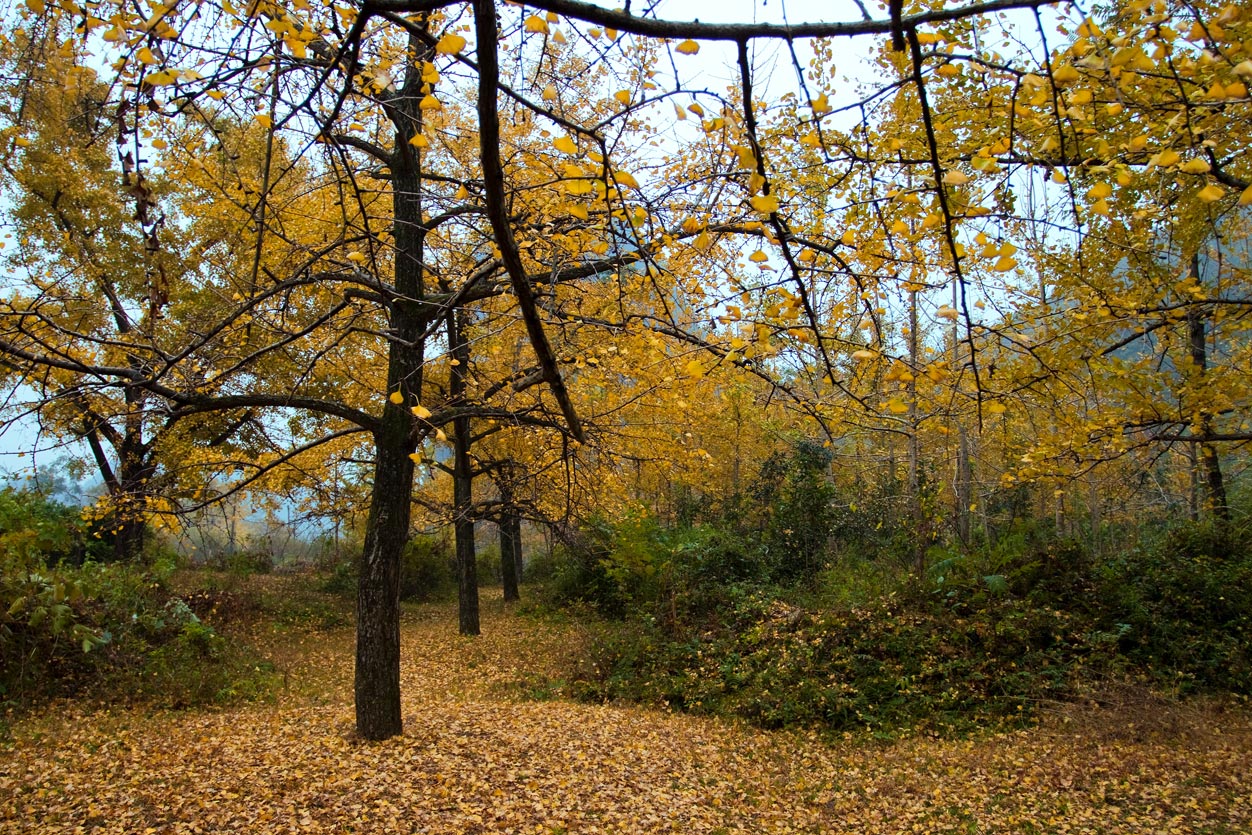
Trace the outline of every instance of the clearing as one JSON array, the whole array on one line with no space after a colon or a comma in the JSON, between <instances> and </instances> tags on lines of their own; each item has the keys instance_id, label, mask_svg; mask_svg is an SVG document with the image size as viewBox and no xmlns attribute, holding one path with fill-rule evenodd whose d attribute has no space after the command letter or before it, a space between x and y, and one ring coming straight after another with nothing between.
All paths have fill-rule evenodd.
<instances>
[{"instance_id":1,"label":"clearing","mask_svg":"<svg viewBox=\"0 0 1252 835\"><path fill-rule=\"evenodd\" d=\"M154 711L149 708L90 709L65 702L17 721L0 751L0 832L190 833L426 833L823 832L844 833L1252 833L1252 718L1245 709L1166 704L1139 697L1117 707L1051 710L1041 727L954 740L914 736L883 742L860 738L831 743L812 734L767 732L727 722L631 707L526 701L518 681L534 673L560 672L584 637L577 626L554 625L514 614L488 592L483 605L483 638L458 638L453 607L442 603L408 609L403 626L405 734L382 744L362 744L352 738L351 629L268 629L261 641L285 678L276 700L221 710Z\"/></svg>"}]
</instances>

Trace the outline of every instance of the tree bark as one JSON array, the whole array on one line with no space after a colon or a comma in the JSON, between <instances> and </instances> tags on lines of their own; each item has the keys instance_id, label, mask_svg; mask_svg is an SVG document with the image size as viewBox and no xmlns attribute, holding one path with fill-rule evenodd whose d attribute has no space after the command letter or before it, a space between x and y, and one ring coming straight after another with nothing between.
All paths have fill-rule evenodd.
<instances>
[{"instance_id":1,"label":"tree bark","mask_svg":"<svg viewBox=\"0 0 1252 835\"><path fill-rule=\"evenodd\" d=\"M1210 412L1201 409L1194 431L1202 437L1198 450L1207 496L1207 502L1210 513L1221 524L1229 521L1229 509L1219 455L1213 442L1202 439L1212 432L1212 417ZM1195 377L1202 385L1207 369L1206 313L1202 308L1194 306L1189 308L1187 316L1190 356ZM1199 282L1199 256L1192 256L1191 276Z\"/></svg>"},{"instance_id":2,"label":"tree bark","mask_svg":"<svg viewBox=\"0 0 1252 835\"><path fill-rule=\"evenodd\" d=\"M458 596L459 630L461 635L480 635L479 603L474 534L471 445L471 422L468 416L460 416L453 420L454 464L453 468L454 496L453 506L455 545L458 574ZM448 316L449 351L453 364L450 370L450 402L458 405L465 403L469 350L469 346L464 334L465 314L458 310Z\"/></svg>"},{"instance_id":3,"label":"tree bark","mask_svg":"<svg viewBox=\"0 0 1252 835\"><path fill-rule=\"evenodd\" d=\"M516 513L507 509L500 518L499 527L501 570L504 601L509 602L520 600L518 562L519 564L520 543L516 537L517 533L514 524L517 519Z\"/></svg>"},{"instance_id":4,"label":"tree bark","mask_svg":"<svg viewBox=\"0 0 1252 835\"><path fill-rule=\"evenodd\" d=\"M407 305L397 304L390 307L390 326L395 338L388 341L387 398L380 427L375 433L375 461L373 489L358 580L355 685L356 723L358 735L369 740L381 740L401 733L400 688L399 581L402 553L408 540L414 467L410 454L417 448L409 408L421 398L424 359L423 324ZM395 150L392 161L394 262L393 279L399 297L419 300L425 298L424 227L421 194L423 176L420 153L409 142L421 129L421 61L410 61L403 86L387 109L395 129ZM410 45L418 59L430 51L419 39L410 38ZM394 392L401 395L398 405L389 399Z\"/></svg>"},{"instance_id":5,"label":"tree bark","mask_svg":"<svg viewBox=\"0 0 1252 835\"><path fill-rule=\"evenodd\" d=\"M357 732L364 739L379 740L401 733L400 692L399 578L402 553L408 537L413 466L407 442L407 419L401 433L395 433L397 421L384 414L385 425L377 440L373 492L358 580L355 692ZM388 404L387 413L400 412L400 419L405 417L399 408Z\"/></svg>"}]
</instances>

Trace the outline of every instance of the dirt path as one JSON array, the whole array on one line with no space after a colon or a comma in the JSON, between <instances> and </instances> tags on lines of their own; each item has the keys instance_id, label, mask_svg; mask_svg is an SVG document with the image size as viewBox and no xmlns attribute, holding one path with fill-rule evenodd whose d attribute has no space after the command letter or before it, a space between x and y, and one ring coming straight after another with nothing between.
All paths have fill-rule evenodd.
<instances>
[{"instance_id":1,"label":"dirt path","mask_svg":"<svg viewBox=\"0 0 1252 835\"><path fill-rule=\"evenodd\" d=\"M363 745L351 739L351 636L348 632L310 633L279 662L289 667L288 689L276 702L214 712L55 712L18 723L11 746L0 748L0 832L200 833L347 832L447 833L804 832L873 833L1252 833L1252 723L1245 713L1220 715L1191 710L1155 716L1118 712L1083 712L1070 724L967 741L905 740L885 745L847 744L830 747L806 735L765 733L720 722L639 709L514 700L507 685L529 670L560 664L577 633L510 615L498 601L484 607L484 638L459 639L448 607L423 608L403 626L406 734L383 744Z\"/></svg>"}]
</instances>

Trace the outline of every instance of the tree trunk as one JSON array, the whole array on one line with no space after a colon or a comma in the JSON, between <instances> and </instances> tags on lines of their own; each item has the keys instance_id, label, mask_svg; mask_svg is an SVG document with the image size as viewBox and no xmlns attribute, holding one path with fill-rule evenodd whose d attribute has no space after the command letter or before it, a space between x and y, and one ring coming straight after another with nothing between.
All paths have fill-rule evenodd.
<instances>
[{"instance_id":1,"label":"tree trunk","mask_svg":"<svg viewBox=\"0 0 1252 835\"><path fill-rule=\"evenodd\" d=\"M962 545L969 547L971 535L972 475L968 435L963 425L958 427L958 438L955 493L957 533Z\"/></svg>"},{"instance_id":2,"label":"tree trunk","mask_svg":"<svg viewBox=\"0 0 1252 835\"><path fill-rule=\"evenodd\" d=\"M1213 517L1221 524L1229 521L1229 509L1220 460L1215 446L1205 438L1212 432L1212 415L1206 410L1200 410L1198 423L1192 430L1201 437L1198 451L1206 489L1208 507ZM1206 313L1201 307L1190 307L1187 316L1190 354L1195 378L1202 383L1198 388L1203 389L1203 380L1207 371ZM1191 266L1191 276L1199 281L1199 256L1193 256Z\"/></svg>"},{"instance_id":3,"label":"tree trunk","mask_svg":"<svg viewBox=\"0 0 1252 835\"><path fill-rule=\"evenodd\" d=\"M459 632L463 635L480 635L479 605L474 536L473 499L472 492L473 472L470 454L471 442L471 422L468 416L461 415L453 419L454 439L454 463L453 470L454 492L453 512L458 581ZM466 380L469 358L469 346L464 334L465 321L464 312L456 311L448 316L449 352L453 363L450 375L450 401L455 405L465 405Z\"/></svg>"},{"instance_id":4,"label":"tree trunk","mask_svg":"<svg viewBox=\"0 0 1252 835\"><path fill-rule=\"evenodd\" d=\"M516 513L512 513L509 517L512 533L513 542L514 546L513 555L515 566L515 575L520 585L524 578L524 561L522 532L521 528L522 522L521 516Z\"/></svg>"},{"instance_id":5,"label":"tree trunk","mask_svg":"<svg viewBox=\"0 0 1252 835\"><path fill-rule=\"evenodd\" d=\"M520 601L518 563L518 554L519 550L514 527L515 513L507 509L500 518L499 525L501 570L503 586L503 597L506 602Z\"/></svg>"},{"instance_id":6,"label":"tree trunk","mask_svg":"<svg viewBox=\"0 0 1252 835\"><path fill-rule=\"evenodd\" d=\"M375 464L373 488L358 581L355 693L357 734L366 739L378 740L401 734L400 691L399 580L402 552L408 540L414 465L410 455L416 448L410 407L421 400L425 343L421 339L424 324L409 305L396 303L391 306L386 402L381 427L375 435ZM395 128L395 149L391 162L393 195L394 285L399 298L420 300L425 298L424 239L421 156L409 142L421 129L421 59L430 52L417 37L409 38L415 58L409 62L403 87L387 111ZM399 392L402 403L392 403L389 396Z\"/></svg>"},{"instance_id":7,"label":"tree trunk","mask_svg":"<svg viewBox=\"0 0 1252 835\"><path fill-rule=\"evenodd\" d=\"M400 409L389 404L384 418L385 424L377 440L373 491L358 579L355 691L357 732L365 739L379 740L401 733L400 692L399 578L402 553L408 537L413 466L406 440L408 422ZM397 420L387 420L393 411L404 423L402 434L386 436L387 430L396 428Z\"/></svg>"}]
</instances>

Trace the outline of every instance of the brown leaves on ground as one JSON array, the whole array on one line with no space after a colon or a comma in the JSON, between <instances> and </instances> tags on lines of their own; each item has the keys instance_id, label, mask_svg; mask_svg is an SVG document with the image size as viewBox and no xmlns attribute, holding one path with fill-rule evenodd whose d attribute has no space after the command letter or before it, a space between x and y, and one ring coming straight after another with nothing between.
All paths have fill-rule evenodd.
<instances>
[{"instance_id":1,"label":"brown leaves on ground","mask_svg":"<svg viewBox=\"0 0 1252 835\"><path fill-rule=\"evenodd\" d=\"M471 833L649 832L1020 833L1231 833L1252 831L1252 725L1246 712L1187 711L1146 703L1133 708L1082 710L1045 727L956 742L914 738L884 744L849 742L830 747L811 735L763 732L718 721L631 708L513 700L511 685L529 673L561 668L578 640L576 630L516 618L495 601L484 610L484 638L459 639L448 607L425 607L404 623L405 735L382 744L362 744L351 736L351 634L343 630L302 635L275 655L287 669L288 688L276 702L226 711L147 714L137 710L83 713L68 707L19 722L11 745L0 751L0 830L7 832L190 833L254 832ZM1169 722L1150 714L1171 710Z\"/></svg>"}]
</instances>

